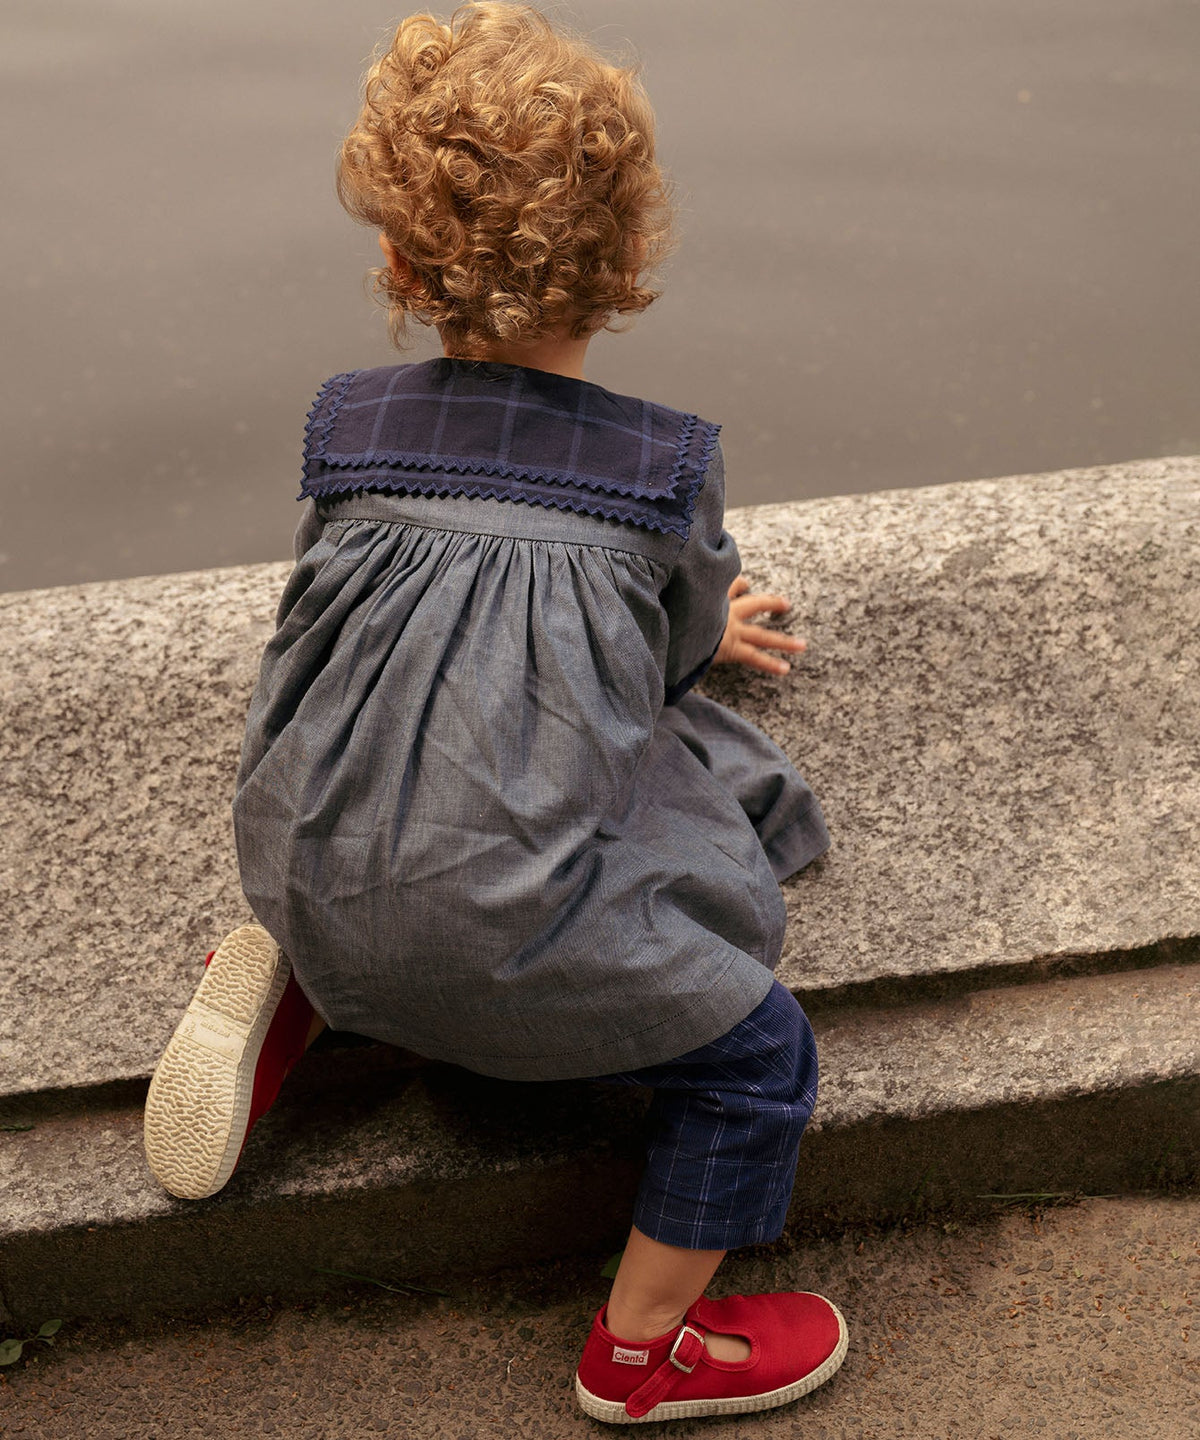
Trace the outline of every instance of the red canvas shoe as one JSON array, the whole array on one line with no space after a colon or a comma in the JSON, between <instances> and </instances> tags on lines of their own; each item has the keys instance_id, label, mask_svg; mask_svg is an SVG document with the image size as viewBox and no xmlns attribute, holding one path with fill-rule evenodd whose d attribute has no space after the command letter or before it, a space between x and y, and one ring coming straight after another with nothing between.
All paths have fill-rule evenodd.
<instances>
[{"instance_id":1,"label":"red canvas shoe","mask_svg":"<svg viewBox=\"0 0 1200 1440\"><path fill-rule=\"evenodd\" d=\"M275 1101L284 1078L304 1051L314 1012L291 972L290 962L261 925L250 924L233 931L208 958L205 975L153 1074L147 1097L144 1126L145 1148L151 1172L170 1193L183 1198L204 1198L221 1189L234 1171L251 1128Z\"/></svg>"},{"instance_id":2,"label":"red canvas shoe","mask_svg":"<svg viewBox=\"0 0 1200 1440\"><path fill-rule=\"evenodd\" d=\"M759 1411L785 1404L816 1388L835 1373L845 1357L848 1341L844 1319L836 1307L819 1295L793 1292L729 1297L715 1302L702 1296L687 1313L680 1327L649 1342L632 1343L613 1335L604 1324L607 1306L597 1314L576 1377L576 1395L585 1413L598 1420L623 1424ZM744 1337L752 1347L747 1360L726 1363L711 1356L703 1341L708 1331Z\"/></svg>"}]
</instances>

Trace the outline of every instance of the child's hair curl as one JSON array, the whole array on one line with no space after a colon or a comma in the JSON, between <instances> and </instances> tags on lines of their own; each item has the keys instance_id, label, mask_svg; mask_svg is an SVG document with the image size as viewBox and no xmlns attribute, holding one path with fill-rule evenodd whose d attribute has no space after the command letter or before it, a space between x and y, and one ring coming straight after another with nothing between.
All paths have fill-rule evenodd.
<instances>
[{"instance_id":1,"label":"child's hair curl","mask_svg":"<svg viewBox=\"0 0 1200 1440\"><path fill-rule=\"evenodd\" d=\"M342 146L337 182L339 199L352 216L383 231L412 273L399 275L386 267L372 272L397 345L403 341L407 317L439 326L461 354L486 343L529 341L557 332L580 338L610 325L615 316L642 312L659 293L638 283L672 247L669 186L655 159L652 109L633 70L608 64L583 41L556 32L541 13L528 6L479 0L456 10L447 25L424 13L406 19L366 73L361 113Z\"/></svg>"}]
</instances>

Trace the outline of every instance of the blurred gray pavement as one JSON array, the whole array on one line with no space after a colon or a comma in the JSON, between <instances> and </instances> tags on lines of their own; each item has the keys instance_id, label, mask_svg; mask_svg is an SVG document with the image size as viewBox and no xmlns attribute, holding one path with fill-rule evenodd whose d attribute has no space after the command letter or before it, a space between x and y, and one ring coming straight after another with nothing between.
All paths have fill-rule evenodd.
<instances>
[{"instance_id":1,"label":"blurred gray pavement","mask_svg":"<svg viewBox=\"0 0 1200 1440\"><path fill-rule=\"evenodd\" d=\"M852 1339L848 1359L833 1380L805 1400L762 1415L638 1426L638 1435L693 1440L893 1440L1000 1440L1033 1434L1052 1440L1193 1440L1200 1432L1200 1341L1195 1302L1200 1289L1200 1197L1095 1199L1042 1211L1006 1208L980 1224L931 1223L891 1233L852 1232L830 1242L800 1242L743 1253L725 1263L713 1294L780 1288L816 1289L843 1307ZM405 1296L363 1284L302 1307L251 1301L238 1308L143 1326L110 1323L66 1325L54 1345L0 1373L0 1429L22 1440L174 1440L178 1437L311 1440L389 1435L400 1440L479 1440L490 1436L555 1439L635 1433L589 1421L574 1408L571 1379L592 1315L608 1291L597 1259L503 1275L443 1298Z\"/></svg>"},{"instance_id":2,"label":"blurred gray pavement","mask_svg":"<svg viewBox=\"0 0 1200 1440\"><path fill-rule=\"evenodd\" d=\"M679 185L682 241L661 301L626 335L596 342L590 378L723 421L733 505L1200 452L1195 392L1200 331L1195 265L1200 147L1200 6L1190 0L852 0L836 5L809 0L579 0L557 7L610 51L635 46L660 117L661 149ZM315 387L328 373L395 359L361 279L377 252L335 204L332 165L366 54L400 12L375 0L216 0L190 7L153 0L8 0L0 17L0 124L6 137L0 243L3 317L0 590L283 559L295 520L300 430Z\"/></svg>"}]
</instances>

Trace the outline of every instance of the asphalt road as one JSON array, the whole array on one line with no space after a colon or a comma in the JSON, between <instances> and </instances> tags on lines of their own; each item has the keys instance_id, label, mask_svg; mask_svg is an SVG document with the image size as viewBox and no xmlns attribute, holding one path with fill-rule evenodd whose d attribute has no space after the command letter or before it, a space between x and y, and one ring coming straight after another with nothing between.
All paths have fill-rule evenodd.
<instances>
[{"instance_id":1,"label":"asphalt road","mask_svg":"<svg viewBox=\"0 0 1200 1440\"><path fill-rule=\"evenodd\" d=\"M1193 1440L1200 1432L1200 1197L1101 1199L1043 1211L1005 1210L984 1224L923 1226L743 1252L720 1271L713 1294L780 1288L814 1289L836 1300L846 1315L852 1344L841 1372L812 1396L763 1415L639 1426L644 1440L799 1440L1001 1440L1034 1434L1049 1440ZM343 1440L386 1435L411 1440L569 1440L632 1433L588 1420L576 1410L570 1383L590 1321L607 1289L593 1261L511 1274L457 1289L449 1298L404 1296L367 1285L303 1306L256 1301L206 1317L147 1325L67 1323L54 1343L0 1374L0 1430L21 1440L177 1440L220 1435L231 1440Z\"/></svg>"}]
</instances>

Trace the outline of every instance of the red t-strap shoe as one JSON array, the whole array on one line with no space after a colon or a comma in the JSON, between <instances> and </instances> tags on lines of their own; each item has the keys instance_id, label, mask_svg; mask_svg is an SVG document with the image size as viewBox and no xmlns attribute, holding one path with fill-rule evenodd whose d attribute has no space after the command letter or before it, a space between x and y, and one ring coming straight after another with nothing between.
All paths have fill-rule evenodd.
<instances>
[{"instance_id":1,"label":"red t-strap shoe","mask_svg":"<svg viewBox=\"0 0 1200 1440\"><path fill-rule=\"evenodd\" d=\"M576 1395L585 1413L600 1421L623 1424L753 1412L781 1406L811 1391L835 1374L845 1357L848 1341L845 1321L836 1307L818 1294L789 1292L746 1296L736 1295L715 1302L701 1296L675 1330L647 1342L629 1342L614 1335L605 1327L606 1306L596 1316L576 1377ZM708 1332L744 1337L750 1344L750 1356L739 1362L720 1361L708 1352L703 1339Z\"/></svg>"}]
</instances>

